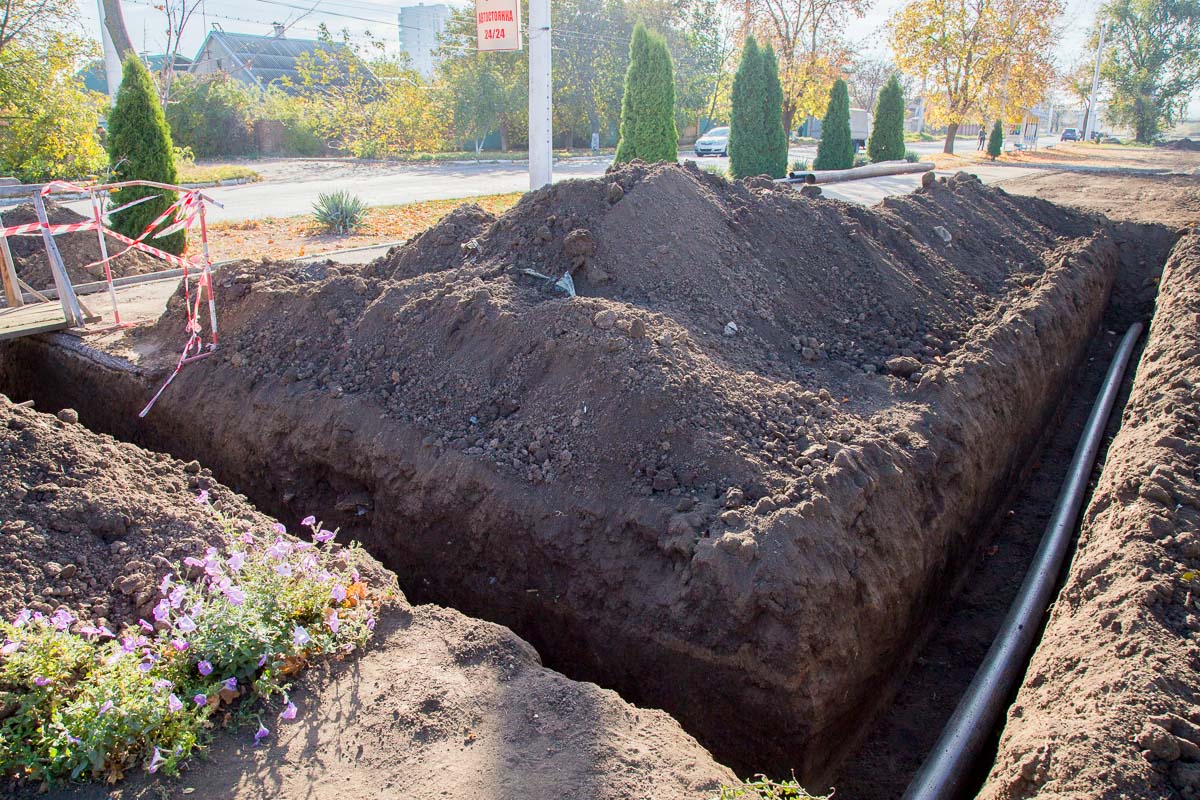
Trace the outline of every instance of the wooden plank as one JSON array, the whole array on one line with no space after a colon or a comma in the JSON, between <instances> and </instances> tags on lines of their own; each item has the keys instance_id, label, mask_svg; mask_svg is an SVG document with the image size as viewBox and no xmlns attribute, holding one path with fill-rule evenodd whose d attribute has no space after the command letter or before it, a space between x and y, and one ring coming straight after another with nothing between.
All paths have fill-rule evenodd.
<instances>
[{"instance_id":1,"label":"wooden plank","mask_svg":"<svg viewBox=\"0 0 1200 800\"><path fill-rule=\"evenodd\" d=\"M6 236L0 235L0 278L2 278L4 292L7 304L10 308L23 306L24 302L23 296L18 283L14 262ZM4 227L3 222L0 218L0 228Z\"/></svg>"},{"instance_id":2,"label":"wooden plank","mask_svg":"<svg viewBox=\"0 0 1200 800\"><path fill-rule=\"evenodd\" d=\"M60 305L55 304L36 304L0 311L0 340L10 339L34 334L65 329L69 327Z\"/></svg>"},{"instance_id":3,"label":"wooden plank","mask_svg":"<svg viewBox=\"0 0 1200 800\"><path fill-rule=\"evenodd\" d=\"M85 325L85 318L72 289L70 279L59 251L52 236L48 230L49 223L43 197L40 192L33 195L35 210L42 227L41 231L54 281L63 307L64 317L73 325Z\"/></svg>"}]
</instances>

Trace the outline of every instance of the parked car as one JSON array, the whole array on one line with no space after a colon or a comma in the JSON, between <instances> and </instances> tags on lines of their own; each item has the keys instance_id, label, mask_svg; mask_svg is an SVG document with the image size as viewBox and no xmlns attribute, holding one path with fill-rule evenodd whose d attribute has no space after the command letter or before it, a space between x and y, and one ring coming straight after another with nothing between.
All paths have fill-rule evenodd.
<instances>
[{"instance_id":1,"label":"parked car","mask_svg":"<svg viewBox=\"0 0 1200 800\"><path fill-rule=\"evenodd\" d=\"M719 156L723 157L728 155L728 142L730 130L728 126L711 129L697 140L694 145L694 152L697 157L712 156Z\"/></svg>"},{"instance_id":2,"label":"parked car","mask_svg":"<svg viewBox=\"0 0 1200 800\"><path fill-rule=\"evenodd\" d=\"M1078 130L1075 128L1064 128L1061 134L1061 141L1079 141L1081 137Z\"/></svg>"}]
</instances>

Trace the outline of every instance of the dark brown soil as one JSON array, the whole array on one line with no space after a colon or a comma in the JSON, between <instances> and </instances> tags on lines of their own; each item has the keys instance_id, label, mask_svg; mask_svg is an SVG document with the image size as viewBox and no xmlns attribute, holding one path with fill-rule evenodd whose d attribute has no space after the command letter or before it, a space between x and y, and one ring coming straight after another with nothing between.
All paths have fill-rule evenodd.
<instances>
[{"instance_id":1,"label":"dark brown soil","mask_svg":"<svg viewBox=\"0 0 1200 800\"><path fill-rule=\"evenodd\" d=\"M72 283L82 283L106 280L103 266L84 267L101 259L99 241L95 230L56 235L55 240ZM41 290L55 287L43 238L40 234L8 237L18 276L33 288ZM170 268L166 263L141 251L129 251L109 263L113 277L143 274ZM3 210L2 215L5 227L38 222L36 213L31 203ZM48 201L45 206L50 224L67 224L84 221L88 218ZM125 244L106 236L106 244L110 257L127 249Z\"/></svg>"},{"instance_id":2,"label":"dark brown soil","mask_svg":"<svg viewBox=\"0 0 1200 800\"><path fill-rule=\"evenodd\" d=\"M1179 151L1196 152L1200 152L1200 142L1185 137L1180 139L1172 141L1164 145L1162 145L1163 149Z\"/></svg>"},{"instance_id":3,"label":"dark brown soil","mask_svg":"<svg viewBox=\"0 0 1200 800\"><path fill-rule=\"evenodd\" d=\"M543 667L535 651L506 629L433 606L412 607L401 596L383 609L374 640L362 656L346 662L320 661L303 674L293 698L301 711L296 723L273 722L274 735L265 746L253 747L248 731L219 732L207 759L197 759L179 780L138 775L119 787L79 786L50 796L79 797L327 798L400 796L422 800L440 798L525 800L530 797L683 799L707 796L736 779L663 712L639 710L591 684L576 683ZM244 528L266 529L272 521L210 477L208 470L90 432L76 423L15 406L0 394L0 509L0 613L7 617L25 605L44 611L63 605L84 619L128 624L173 561L223 539L212 514L195 503L195 492L204 487L225 516ZM370 585L387 589L396 578L373 561L359 566Z\"/></svg>"},{"instance_id":4,"label":"dark brown soil","mask_svg":"<svg viewBox=\"0 0 1200 800\"><path fill-rule=\"evenodd\" d=\"M73 368L67 353L31 341L11 348L7 380L61 401L84 394L107 399L84 410L91 423L202 460L273 512L292 518L317 503L401 574L406 591L512 624L555 663L670 711L737 766L821 777L890 688L933 604L974 549L974 537L1020 472L1093 330L1118 269L1116 246L1103 220L983 187L965 175L870 210L806 197L757 182L729 184L692 168L631 166L598 181L570 182L531 194L498 221L456 220L457 250L436 228L414 256L402 249L366 268L240 264L223 271L217 290L224 344L217 357L187 367L144 423L132 413L164 373L153 358L121 372ZM127 341L125 353L175 350L180 326L177 298L158 328ZM580 296L571 299L524 268L556 278L571 269Z\"/></svg>"},{"instance_id":5,"label":"dark brown soil","mask_svg":"<svg viewBox=\"0 0 1200 800\"><path fill-rule=\"evenodd\" d=\"M1067 578L1016 701L1009 712L996 763L980 796L989 800L1024 798L1200 798L1200 682L1198 678L1200 611L1195 595L1198 584L1188 578L1200 567L1200 448L1197 444L1200 360L1196 333L1200 325L1200 238L1194 233L1181 239L1164 271L1157 309L1121 426L1085 515L1079 541Z\"/></svg>"}]
</instances>

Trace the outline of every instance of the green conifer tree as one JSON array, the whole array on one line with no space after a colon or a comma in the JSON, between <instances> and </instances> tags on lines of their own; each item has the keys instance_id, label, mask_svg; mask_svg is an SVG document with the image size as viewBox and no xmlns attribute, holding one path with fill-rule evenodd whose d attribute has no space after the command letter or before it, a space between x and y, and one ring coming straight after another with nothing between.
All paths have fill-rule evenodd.
<instances>
[{"instance_id":1,"label":"green conifer tree","mask_svg":"<svg viewBox=\"0 0 1200 800\"><path fill-rule=\"evenodd\" d=\"M856 149L852 140L849 113L849 99L847 83L839 78L834 84L830 93L830 99L826 114L823 120L817 154L813 167L818 170L829 170L852 168Z\"/></svg>"},{"instance_id":2,"label":"green conifer tree","mask_svg":"<svg viewBox=\"0 0 1200 800\"><path fill-rule=\"evenodd\" d=\"M905 157L904 126L904 99L903 90L897 77L894 73L881 89L875 111L873 125L867 148L869 157L873 162L901 160Z\"/></svg>"},{"instance_id":3,"label":"green conifer tree","mask_svg":"<svg viewBox=\"0 0 1200 800\"><path fill-rule=\"evenodd\" d=\"M634 29L630 46L630 60L625 79L620 128L620 138L615 159L619 163L637 159L650 163L659 162L675 163L677 159L678 139L674 113L675 99L673 66L665 40L639 23Z\"/></svg>"},{"instance_id":4,"label":"green conifer tree","mask_svg":"<svg viewBox=\"0 0 1200 800\"><path fill-rule=\"evenodd\" d=\"M115 106L109 117L107 147L115 181L145 180L174 184L177 179L171 135L151 76L142 62L134 53L124 60L122 81ZM111 201L115 207L152 194L158 196L112 216L113 230L135 238L178 198L176 193L148 187L126 187L111 194ZM185 233L181 231L163 238L146 240L149 245L179 255L185 248Z\"/></svg>"},{"instance_id":5,"label":"green conifer tree","mask_svg":"<svg viewBox=\"0 0 1200 800\"><path fill-rule=\"evenodd\" d=\"M762 72L762 58L756 39L752 35L747 37L733 83L731 95L731 121L728 148L731 177L740 178L762 174L765 164L761 110L765 103L766 95Z\"/></svg>"},{"instance_id":6,"label":"green conifer tree","mask_svg":"<svg viewBox=\"0 0 1200 800\"><path fill-rule=\"evenodd\" d=\"M1004 135L1002 122L998 119L994 124L989 136L987 144L987 153L993 161L1002 154L1003 144Z\"/></svg>"},{"instance_id":7,"label":"green conifer tree","mask_svg":"<svg viewBox=\"0 0 1200 800\"><path fill-rule=\"evenodd\" d=\"M766 95L763 110L763 122L766 138L766 168L763 173L775 178L786 177L788 157L788 136L783 127L783 92L779 75L778 63L773 46L769 44L761 51L762 71L765 79Z\"/></svg>"}]
</instances>

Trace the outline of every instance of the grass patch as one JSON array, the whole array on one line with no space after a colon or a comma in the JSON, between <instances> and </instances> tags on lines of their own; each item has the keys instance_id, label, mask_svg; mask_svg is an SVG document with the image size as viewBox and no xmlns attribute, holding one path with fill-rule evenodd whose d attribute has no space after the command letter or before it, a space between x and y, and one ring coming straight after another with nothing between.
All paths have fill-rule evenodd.
<instances>
[{"instance_id":1,"label":"grass patch","mask_svg":"<svg viewBox=\"0 0 1200 800\"><path fill-rule=\"evenodd\" d=\"M773 781L760 774L735 786L721 786L719 794L712 800L738 800L743 798L747 800L828 800L828 798L812 795L803 789L797 781L793 780L779 782Z\"/></svg>"},{"instance_id":2,"label":"grass patch","mask_svg":"<svg viewBox=\"0 0 1200 800\"><path fill-rule=\"evenodd\" d=\"M259 181L261 177L258 172L245 166L228 164L208 165L183 164L179 166L177 180L179 184L210 183L241 178L251 181Z\"/></svg>"}]
</instances>

